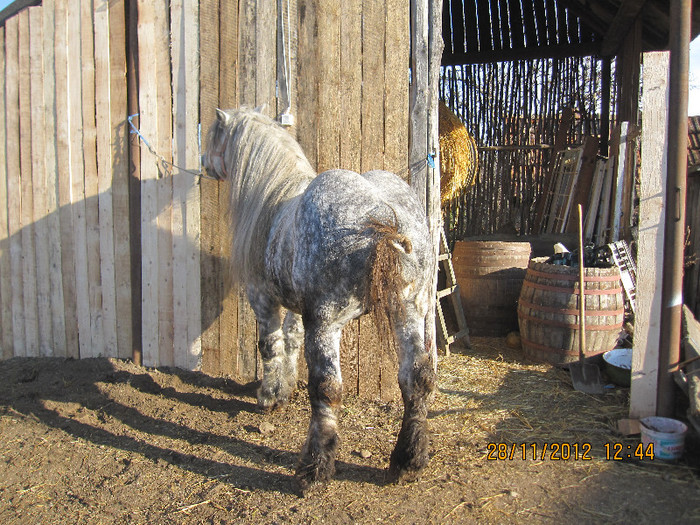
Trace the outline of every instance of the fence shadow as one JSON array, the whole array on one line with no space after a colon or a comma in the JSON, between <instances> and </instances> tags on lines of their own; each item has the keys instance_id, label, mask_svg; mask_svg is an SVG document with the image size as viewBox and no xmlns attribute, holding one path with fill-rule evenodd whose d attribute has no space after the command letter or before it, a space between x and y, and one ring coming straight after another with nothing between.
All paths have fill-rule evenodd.
<instances>
[{"instance_id":1,"label":"fence shadow","mask_svg":"<svg viewBox=\"0 0 700 525\"><path fill-rule=\"evenodd\" d=\"M0 303L3 307L0 319L0 358L23 357L108 357L131 358L133 349L141 346L141 323L142 281L141 239L155 239L158 243L169 242L172 257L173 233L157 226L156 222L143 224L128 208L117 213L117 197L111 194L107 200L102 193L62 206L36 220L29 220L16 209L8 209L9 234L0 238ZM202 306L200 330L187 332L189 346L217 321L223 310L223 301L230 288L224 276L230 266L226 258L194 245L184 232L180 235L181 251L197 261L201 270L200 283L213 279L221 283L217 293L198 300ZM98 217L106 203L115 208L107 238ZM172 332L174 300L164 310L156 304L156 316L161 324L165 318ZM152 263L171 269L170 276L161 281L161 286L177 286L172 275L173 260L160 258ZM179 204L160 202L158 213L172 214L170 208ZM166 358L160 363L183 365ZM16 188L16 196L24 198ZM140 194L134 203L139 206ZM88 355L80 353L87 349Z\"/></svg>"}]
</instances>

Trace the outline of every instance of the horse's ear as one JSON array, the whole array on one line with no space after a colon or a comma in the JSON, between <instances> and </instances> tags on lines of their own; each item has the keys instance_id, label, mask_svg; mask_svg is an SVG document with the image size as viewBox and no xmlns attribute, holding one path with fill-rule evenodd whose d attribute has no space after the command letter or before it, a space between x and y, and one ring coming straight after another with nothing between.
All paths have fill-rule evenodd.
<instances>
[{"instance_id":1,"label":"horse's ear","mask_svg":"<svg viewBox=\"0 0 700 525\"><path fill-rule=\"evenodd\" d=\"M228 119L228 115L225 111L218 108L216 108L216 114L217 118L222 124L226 124Z\"/></svg>"},{"instance_id":2,"label":"horse's ear","mask_svg":"<svg viewBox=\"0 0 700 525\"><path fill-rule=\"evenodd\" d=\"M267 103L263 103L263 104L255 108L254 111L258 113L264 113L266 110L268 105Z\"/></svg>"}]
</instances>

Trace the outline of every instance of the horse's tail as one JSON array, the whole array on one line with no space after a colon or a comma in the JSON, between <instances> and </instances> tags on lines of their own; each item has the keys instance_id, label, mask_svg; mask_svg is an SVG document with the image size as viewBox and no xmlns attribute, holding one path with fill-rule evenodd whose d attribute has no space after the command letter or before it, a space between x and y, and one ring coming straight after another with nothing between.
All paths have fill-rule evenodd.
<instances>
[{"instance_id":1,"label":"horse's tail","mask_svg":"<svg viewBox=\"0 0 700 525\"><path fill-rule=\"evenodd\" d=\"M368 294L369 308L378 330L380 341L395 346L394 328L396 324L404 319L406 314L403 292L408 284L404 275L403 262L406 256L414 250L409 238L398 232L398 221L384 222L371 218L367 224L367 229L372 230L375 241L374 253L371 261L370 278Z\"/></svg>"}]
</instances>

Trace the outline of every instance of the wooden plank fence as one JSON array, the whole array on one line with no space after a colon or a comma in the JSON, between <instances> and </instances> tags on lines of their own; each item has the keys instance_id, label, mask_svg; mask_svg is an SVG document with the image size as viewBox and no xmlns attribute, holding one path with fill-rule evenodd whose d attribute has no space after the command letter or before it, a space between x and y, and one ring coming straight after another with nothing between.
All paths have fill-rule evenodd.
<instances>
[{"instance_id":1,"label":"wooden plank fence","mask_svg":"<svg viewBox=\"0 0 700 525\"><path fill-rule=\"evenodd\" d=\"M141 356L146 366L175 366L229 376L244 383L261 377L255 320L242 289L231 289L227 276L229 272L225 185L198 177L200 148L218 107L257 106L274 118L287 110L295 118L290 130L319 171L337 167L358 170L386 168L408 177L410 4L396 0L294 0L229 2L224 0L45 0L41 6L27 8L0 25L0 151L0 283L2 356L126 357ZM374 327L365 320L350 324L343 335L342 358L346 392L392 398L397 394L395 357L384 353L377 361ZM150 147L130 132L128 114L139 113L131 119Z\"/></svg>"}]
</instances>

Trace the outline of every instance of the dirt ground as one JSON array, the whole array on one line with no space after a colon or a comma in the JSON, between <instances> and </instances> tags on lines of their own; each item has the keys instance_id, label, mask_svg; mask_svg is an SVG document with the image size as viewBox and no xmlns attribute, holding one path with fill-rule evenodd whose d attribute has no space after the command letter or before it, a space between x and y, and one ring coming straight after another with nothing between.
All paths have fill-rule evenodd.
<instances>
[{"instance_id":1,"label":"dirt ground","mask_svg":"<svg viewBox=\"0 0 700 525\"><path fill-rule=\"evenodd\" d=\"M605 444L637 445L639 437L624 439L614 431L616 420L625 415L629 390L615 388L599 398L573 391L567 371L526 362L501 339L475 339L472 348L439 360L439 387L430 414L432 461L420 480L405 485L385 484L385 471L401 418L401 405L346 398L340 423L342 435L335 480L301 499L291 478L307 429L309 413L305 390L301 387L288 407L271 414L261 414L255 407L255 384L240 385L230 380L171 369L147 369L117 360L14 359L0 363L0 524L53 523L363 523L388 521L399 523L700 523L700 472L695 435L688 438L684 459L672 465L655 460L605 460ZM570 458L555 459L542 449L546 446L570 451ZM498 443L503 457L513 453L513 459L498 459ZM573 459L575 451L588 457Z\"/></svg>"}]
</instances>

